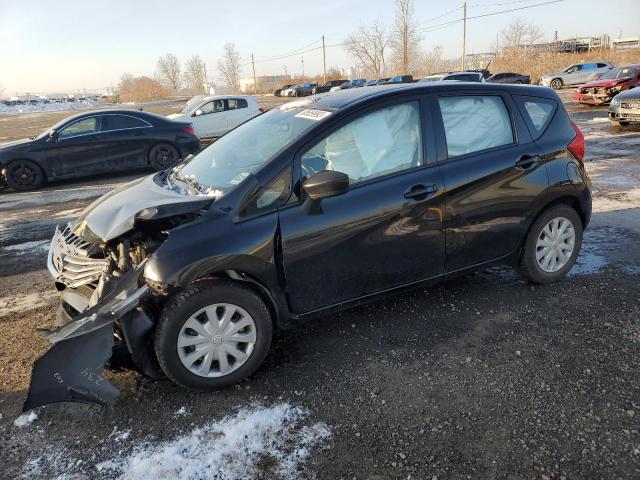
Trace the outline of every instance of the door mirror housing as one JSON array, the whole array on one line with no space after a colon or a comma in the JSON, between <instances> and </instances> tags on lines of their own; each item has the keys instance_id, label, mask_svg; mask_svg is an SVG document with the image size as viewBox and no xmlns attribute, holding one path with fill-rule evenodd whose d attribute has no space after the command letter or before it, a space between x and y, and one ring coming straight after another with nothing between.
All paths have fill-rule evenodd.
<instances>
[{"instance_id":1,"label":"door mirror housing","mask_svg":"<svg viewBox=\"0 0 640 480\"><path fill-rule=\"evenodd\" d=\"M51 142L55 143L59 143L59 135L57 131L55 130L51 130L49 133L48 137Z\"/></svg>"},{"instance_id":2,"label":"door mirror housing","mask_svg":"<svg viewBox=\"0 0 640 480\"><path fill-rule=\"evenodd\" d=\"M198 109L194 112L193 116L196 117L204 115L204 111L202 109Z\"/></svg>"},{"instance_id":3,"label":"door mirror housing","mask_svg":"<svg viewBox=\"0 0 640 480\"><path fill-rule=\"evenodd\" d=\"M318 200L342 194L348 190L349 184L349 179L348 175L342 172L330 170L324 170L316 173L304 181L303 188L310 200Z\"/></svg>"}]
</instances>

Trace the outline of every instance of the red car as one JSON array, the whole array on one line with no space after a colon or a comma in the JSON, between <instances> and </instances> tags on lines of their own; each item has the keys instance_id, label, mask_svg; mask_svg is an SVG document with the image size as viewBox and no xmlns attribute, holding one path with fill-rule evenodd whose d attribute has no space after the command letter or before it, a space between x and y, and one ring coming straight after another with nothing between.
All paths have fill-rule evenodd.
<instances>
[{"instance_id":1,"label":"red car","mask_svg":"<svg viewBox=\"0 0 640 480\"><path fill-rule=\"evenodd\" d=\"M622 91L639 86L640 86L640 64L635 64L614 68L604 73L601 77L597 79L582 85L573 93L572 98L574 102L596 105L608 104L614 96Z\"/></svg>"}]
</instances>

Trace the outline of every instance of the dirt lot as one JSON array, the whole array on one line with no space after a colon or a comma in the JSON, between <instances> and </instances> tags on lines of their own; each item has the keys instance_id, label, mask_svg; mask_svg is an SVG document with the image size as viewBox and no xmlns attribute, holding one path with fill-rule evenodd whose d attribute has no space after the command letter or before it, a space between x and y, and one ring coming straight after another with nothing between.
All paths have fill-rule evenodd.
<instances>
[{"instance_id":1,"label":"dirt lot","mask_svg":"<svg viewBox=\"0 0 640 480\"><path fill-rule=\"evenodd\" d=\"M587 167L594 183L594 214L577 264L566 281L545 287L526 284L509 268L496 268L302 325L278 337L264 366L249 381L215 394L191 394L166 381L150 382L128 372L110 375L122 394L110 408L67 404L38 409L36 418L19 417L33 361L49 347L32 329L51 325L56 298L45 266L46 244L56 225L68 221L93 199L132 175L51 186L35 193L0 192L0 466L4 478L195 478L458 479L510 479L640 478L640 127L619 132L608 125L604 108L568 107L587 140ZM2 136L23 135L50 125L52 118L24 117L0 118Z\"/></svg>"}]
</instances>

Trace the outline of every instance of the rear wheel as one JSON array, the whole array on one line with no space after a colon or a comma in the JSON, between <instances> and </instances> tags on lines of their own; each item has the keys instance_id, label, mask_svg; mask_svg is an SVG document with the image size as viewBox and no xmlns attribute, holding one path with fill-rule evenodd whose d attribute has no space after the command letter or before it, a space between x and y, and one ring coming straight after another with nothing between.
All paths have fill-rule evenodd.
<instances>
[{"instance_id":1,"label":"rear wheel","mask_svg":"<svg viewBox=\"0 0 640 480\"><path fill-rule=\"evenodd\" d=\"M560 89L563 85L563 81L557 77L550 82L550 86L555 90L556 90Z\"/></svg>"},{"instance_id":2,"label":"rear wheel","mask_svg":"<svg viewBox=\"0 0 640 480\"><path fill-rule=\"evenodd\" d=\"M524 249L520 263L519 270L523 277L534 283L545 284L557 281L566 275L573 266L580 251L583 231L582 221L574 209L565 205L558 205L543 212L534 223L527 236Z\"/></svg>"},{"instance_id":3,"label":"rear wheel","mask_svg":"<svg viewBox=\"0 0 640 480\"><path fill-rule=\"evenodd\" d=\"M36 189L43 185L45 178L43 170L34 162L30 160L22 159L24 160L15 160L8 164L5 175L7 184L14 189L19 191L23 191Z\"/></svg>"},{"instance_id":4,"label":"rear wheel","mask_svg":"<svg viewBox=\"0 0 640 480\"><path fill-rule=\"evenodd\" d=\"M172 145L165 143L161 143L152 147L149 153L149 161L151 165L157 172L175 166L180 160L180 155L177 149Z\"/></svg>"},{"instance_id":5,"label":"rear wheel","mask_svg":"<svg viewBox=\"0 0 640 480\"><path fill-rule=\"evenodd\" d=\"M154 342L159 363L166 375L179 385L197 391L212 391L235 384L250 375L261 365L269 349L272 336L272 320L266 305L254 291L242 285L227 281L198 281L168 302L164 308L157 327Z\"/></svg>"}]
</instances>

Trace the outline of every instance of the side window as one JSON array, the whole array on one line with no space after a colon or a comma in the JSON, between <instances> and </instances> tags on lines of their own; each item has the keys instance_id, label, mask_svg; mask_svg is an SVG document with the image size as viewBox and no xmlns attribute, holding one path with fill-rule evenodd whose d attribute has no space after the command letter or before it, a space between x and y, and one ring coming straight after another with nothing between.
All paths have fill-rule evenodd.
<instances>
[{"instance_id":1,"label":"side window","mask_svg":"<svg viewBox=\"0 0 640 480\"><path fill-rule=\"evenodd\" d=\"M289 168L274 179L267 185L259 190L255 194L249 201L241 211L240 216L244 217L273 210L285 204L291 195L291 169Z\"/></svg>"},{"instance_id":2,"label":"side window","mask_svg":"<svg viewBox=\"0 0 640 480\"><path fill-rule=\"evenodd\" d=\"M104 115L103 120L102 131L118 130L123 129L141 128L149 126L147 123L137 118L131 116L119 115Z\"/></svg>"},{"instance_id":3,"label":"side window","mask_svg":"<svg viewBox=\"0 0 640 480\"><path fill-rule=\"evenodd\" d=\"M452 96L440 97L438 100L443 121L449 158L505 145L513 144L514 140L512 126L509 113L501 97L493 95L467 95L465 96Z\"/></svg>"},{"instance_id":4,"label":"side window","mask_svg":"<svg viewBox=\"0 0 640 480\"><path fill-rule=\"evenodd\" d=\"M602 63L598 63L597 66L597 68L604 68L608 66L607 64Z\"/></svg>"},{"instance_id":5,"label":"side window","mask_svg":"<svg viewBox=\"0 0 640 480\"><path fill-rule=\"evenodd\" d=\"M228 99L227 104L228 102L228 110L232 110L237 109L246 108L248 107L247 100L245 99Z\"/></svg>"},{"instance_id":6,"label":"side window","mask_svg":"<svg viewBox=\"0 0 640 480\"><path fill-rule=\"evenodd\" d=\"M574 73L581 70L582 69L582 65L573 65L566 70L566 73Z\"/></svg>"},{"instance_id":7,"label":"side window","mask_svg":"<svg viewBox=\"0 0 640 480\"><path fill-rule=\"evenodd\" d=\"M588 64L584 64L582 69L585 71L589 71L597 69L596 68L596 64L592 63L586 63Z\"/></svg>"},{"instance_id":8,"label":"side window","mask_svg":"<svg viewBox=\"0 0 640 480\"><path fill-rule=\"evenodd\" d=\"M321 170L333 170L347 173L352 184L361 182L388 174L412 168L423 164L420 112L418 101L414 101L381 109L362 116L337 130L306 152L302 157L301 163L303 175L308 177Z\"/></svg>"},{"instance_id":9,"label":"side window","mask_svg":"<svg viewBox=\"0 0 640 480\"><path fill-rule=\"evenodd\" d=\"M203 110L204 114L208 114L213 113L220 112L224 110L224 105L223 100L216 100L209 102L199 108Z\"/></svg>"},{"instance_id":10,"label":"side window","mask_svg":"<svg viewBox=\"0 0 640 480\"><path fill-rule=\"evenodd\" d=\"M96 133L98 129L97 117L89 117L84 119L77 121L59 131L58 135L60 139L89 134Z\"/></svg>"}]
</instances>

